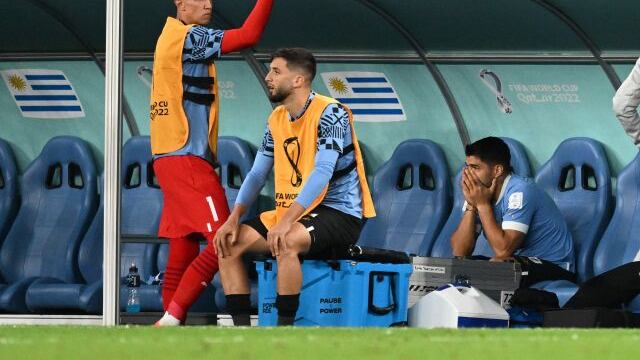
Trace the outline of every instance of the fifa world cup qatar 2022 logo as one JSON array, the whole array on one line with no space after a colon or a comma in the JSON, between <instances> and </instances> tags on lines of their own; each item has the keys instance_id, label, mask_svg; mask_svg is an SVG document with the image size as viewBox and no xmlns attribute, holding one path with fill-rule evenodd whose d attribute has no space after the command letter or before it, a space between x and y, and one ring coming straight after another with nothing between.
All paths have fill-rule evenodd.
<instances>
[{"instance_id":1,"label":"fifa world cup qatar 2022 logo","mask_svg":"<svg viewBox=\"0 0 640 360\"><path fill-rule=\"evenodd\" d=\"M497 106L500 111L506 114L511 114L513 111L512 105L503 93L502 90L502 84L500 79L498 75L492 71L487 69L483 69L479 74L479 76L483 82L495 96L497 101Z\"/></svg>"},{"instance_id":2,"label":"fifa world cup qatar 2022 logo","mask_svg":"<svg viewBox=\"0 0 640 360\"><path fill-rule=\"evenodd\" d=\"M291 137L286 139L283 144L285 154L292 168L291 181L291 185L294 187L300 187L302 183L302 175L298 167L298 165L300 158L300 152L301 152L299 140L297 137Z\"/></svg>"}]
</instances>

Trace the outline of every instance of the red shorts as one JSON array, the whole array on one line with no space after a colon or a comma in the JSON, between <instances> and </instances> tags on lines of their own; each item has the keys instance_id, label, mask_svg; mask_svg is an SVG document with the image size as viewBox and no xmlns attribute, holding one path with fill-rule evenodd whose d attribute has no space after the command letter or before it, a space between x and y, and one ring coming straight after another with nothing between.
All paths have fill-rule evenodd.
<instances>
[{"instance_id":1,"label":"red shorts","mask_svg":"<svg viewBox=\"0 0 640 360\"><path fill-rule=\"evenodd\" d=\"M218 176L210 163L196 156L170 156L156 159L153 164L164 198L164 204L158 233L158 237L169 238L179 238L195 233L200 233L210 242L216 231L227 219L229 215L229 210L226 197Z\"/></svg>"}]
</instances>

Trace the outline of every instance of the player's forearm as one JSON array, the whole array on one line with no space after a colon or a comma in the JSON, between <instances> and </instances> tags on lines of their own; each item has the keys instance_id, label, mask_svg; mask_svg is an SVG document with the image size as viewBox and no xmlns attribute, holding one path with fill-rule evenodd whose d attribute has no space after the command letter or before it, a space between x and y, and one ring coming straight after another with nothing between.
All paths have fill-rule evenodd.
<instances>
[{"instance_id":1,"label":"player's forearm","mask_svg":"<svg viewBox=\"0 0 640 360\"><path fill-rule=\"evenodd\" d=\"M291 224L298 220L304 213L306 209L306 208L294 201L291 205L280 220L280 222L287 223Z\"/></svg>"},{"instance_id":2,"label":"player's forearm","mask_svg":"<svg viewBox=\"0 0 640 360\"><path fill-rule=\"evenodd\" d=\"M264 186L269 173L273 165L273 158L267 156L258 151L251 170L247 175L242 184L235 203L237 205L241 205L245 208L249 207L256 199L259 193Z\"/></svg>"},{"instance_id":3,"label":"player's forearm","mask_svg":"<svg viewBox=\"0 0 640 360\"><path fill-rule=\"evenodd\" d=\"M233 221L237 223L244 214L246 211L247 207L242 204L238 203L236 203L233 208L228 218L228 219Z\"/></svg>"},{"instance_id":4,"label":"player's forearm","mask_svg":"<svg viewBox=\"0 0 640 360\"><path fill-rule=\"evenodd\" d=\"M337 151L331 150L320 150L316 155L314 169L310 175L303 188L296 199L289 208L283 217L282 221L292 222L296 221L313 202L317 199L328 184L335 168L337 159L339 155Z\"/></svg>"},{"instance_id":5,"label":"player's forearm","mask_svg":"<svg viewBox=\"0 0 640 360\"><path fill-rule=\"evenodd\" d=\"M513 255L514 249L511 242L504 231L496 221L493 209L490 205L479 205L477 208L484 234L489 244L492 248L497 258L507 258Z\"/></svg>"},{"instance_id":6,"label":"player's forearm","mask_svg":"<svg viewBox=\"0 0 640 360\"><path fill-rule=\"evenodd\" d=\"M459 225L452 235L450 240L454 257L455 256L467 256L472 254L475 246L475 211L465 211Z\"/></svg>"},{"instance_id":7,"label":"player's forearm","mask_svg":"<svg viewBox=\"0 0 640 360\"><path fill-rule=\"evenodd\" d=\"M336 164L337 159L339 155L337 151L331 150L321 150L316 154L314 168L295 201L305 208L307 208L317 199L328 184L333 174Z\"/></svg>"},{"instance_id":8,"label":"player's forearm","mask_svg":"<svg viewBox=\"0 0 640 360\"><path fill-rule=\"evenodd\" d=\"M240 28L225 31L225 34L222 43L222 53L225 54L244 49L256 45L259 41L266 25L273 6L273 0L258 0L254 8L244 23Z\"/></svg>"}]
</instances>

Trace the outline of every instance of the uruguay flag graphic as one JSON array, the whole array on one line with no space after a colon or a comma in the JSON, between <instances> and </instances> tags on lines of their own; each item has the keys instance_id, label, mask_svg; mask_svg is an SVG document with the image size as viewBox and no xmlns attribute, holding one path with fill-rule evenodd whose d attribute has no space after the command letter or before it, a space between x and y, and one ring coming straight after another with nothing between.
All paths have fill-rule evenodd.
<instances>
[{"instance_id":1,"label":"uruguay flag graphic","mask_svg":"<svg viewBox=\"0 0 640 360\"><path fill-rule=\"evenodd\" d=\"M347 106L352 110L355 121L366 122L385 122L406 121L406 115L398 95L384 73L374 72L326 72L321 74L323 80L330 92L331 96Z\"/></svg>"},{"instance_id":2,"label":"uruguay flag graphic","mask_svg":"<svg viewBox=\"0 0 640 360\"><path fill-rule=\"evenodd\" d=\"M71 83L62 71L56 70L32 69L13 69L0 71L2 77L21 112L23 117L52 119L85 117L82 105Z\"/></svg>"}]
</instances>

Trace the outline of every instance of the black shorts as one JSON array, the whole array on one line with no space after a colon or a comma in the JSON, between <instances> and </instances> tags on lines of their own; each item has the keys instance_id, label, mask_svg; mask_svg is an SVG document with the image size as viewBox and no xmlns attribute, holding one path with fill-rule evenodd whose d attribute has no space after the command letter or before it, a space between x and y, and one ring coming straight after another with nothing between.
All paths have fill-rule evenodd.
<instances>
[{"instance_id":1,"label":"black shorts","mask_svg":"<svg viewBox=\"0 0 640 360\"><path fill-rule=\"evenodd\" d=\"M560 280L566 280L572 282L576 281L576 274L561 267L560 266L548 261L534 257L514 256L515 260L521 265L522 275L520 287L528 287L532 285L543 281Z\"/></svg>"},{"instance_id":2,"label":"black shorts","mask_svg":"<svg viewBox=\"0 0 640 360\"><path fill-rule=\"evenodd\" d=\"M358 218L326 206L320 205L299 220L298 222L307 228L311 236L311 245L309 251L303 256L306 258L337 258L344 257L347 253L349 246L356 243L359 237L362 226L362 220ZM258 232L262 237L267 238L268 230L258 217L242 222Z\"/></svg>"},{"instance_id":3,"label":"black shorts","mask_svg":"<svg viewBox=\"0 0 640 360\"><path fill-rule=\"evenodd\" d=\"M576 274L565 269L549 261L533 257L519 256L515 255L513 259L521 265L522 276L520 283L520 288L527 288L534 284L544 281L561 280L566 280L572 282L576 282ZM471 259L480 260L490 260L490 258L481 255L470 256Z\"/></svg>"}]
</instances>

